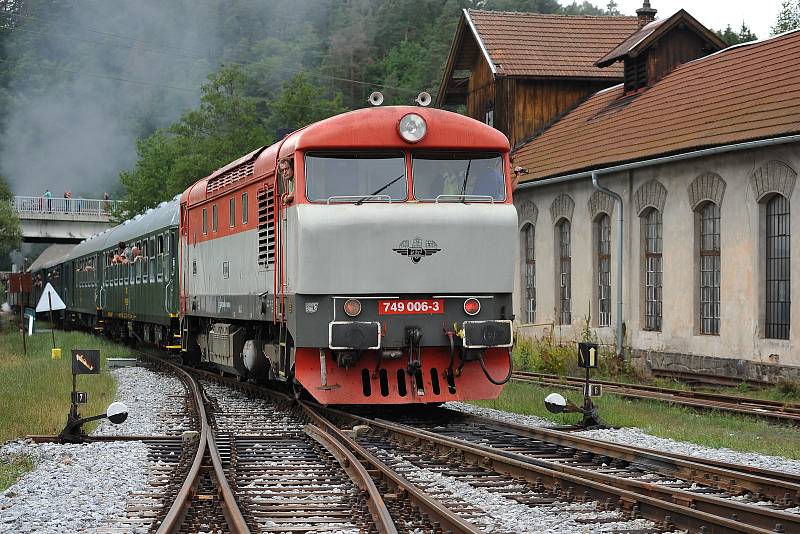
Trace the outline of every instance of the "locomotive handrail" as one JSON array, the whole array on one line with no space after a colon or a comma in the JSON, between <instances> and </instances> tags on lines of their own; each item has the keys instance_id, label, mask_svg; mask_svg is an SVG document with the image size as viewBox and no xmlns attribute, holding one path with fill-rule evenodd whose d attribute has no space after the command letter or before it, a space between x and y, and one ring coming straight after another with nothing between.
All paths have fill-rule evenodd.
<instances>
[{"instance_id":1,"label":"locomotive handrail","mask_svg":"<svg viewBox=\"0 0 800 534\"><path fill-rule=\"evenodd\" d=\"M494 204L496 199L490 195L482 195L460 194L441 194L434 199L437 204L441 200L446 202L459 201L468 202L466 201L475 202L488 202Z\"/></svg>"},{"instance_id":2,"label":"locomotive handrail","mask_svg":"<svg viewBox=\"0 0 800 534\"><path fill-rule=\"evenodd\" d=\"M365 199L369 199L365 201L375 201L372 199L378 199L379 201L383 199L390 203L395 202L390 195L379 194L377 195L339 195L328 197L325 204L331 204L331 201L343 202L358 201Z\"/></svg>"}]
</instances>

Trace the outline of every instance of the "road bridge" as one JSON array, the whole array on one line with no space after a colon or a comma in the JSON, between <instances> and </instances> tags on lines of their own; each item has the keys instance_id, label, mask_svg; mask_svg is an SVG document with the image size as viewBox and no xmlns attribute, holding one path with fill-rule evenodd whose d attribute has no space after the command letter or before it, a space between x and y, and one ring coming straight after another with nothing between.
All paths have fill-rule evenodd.
<instances>
[{"instance_id":1,"label":"road bridge","mask_svg":"<svg viewBox=\"0 0 800 534\"><path fill-rule=\"evenodd\" d=\"M78 243L96 233L101 232L113 225L111 215L120 211L124 202L115 200L71 198L51 198L23 196L14 196L10 201L12 209L18 216L21 222L23 242Z\"/></svg>"}]
</instances>

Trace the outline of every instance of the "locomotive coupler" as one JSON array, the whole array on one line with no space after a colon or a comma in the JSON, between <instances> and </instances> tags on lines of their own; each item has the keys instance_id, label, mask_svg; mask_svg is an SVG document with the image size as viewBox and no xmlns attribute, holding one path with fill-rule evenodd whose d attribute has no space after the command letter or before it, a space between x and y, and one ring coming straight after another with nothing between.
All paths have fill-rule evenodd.
<instances>
[{"instance_id":1,"label":"locomotive coupler","mask_svg":"<svg viewBox=\"0 0 800 534\"><path fill-rule=\"evenodd\" d=\"M406 344L409 350L408 371L414 378L416 386L417 394L420 396L424 395L424 389L421 369L422 365L421 360L421 348L422 330L414 326L405 328L405 334Z\"/></svg>"}]
</instances>

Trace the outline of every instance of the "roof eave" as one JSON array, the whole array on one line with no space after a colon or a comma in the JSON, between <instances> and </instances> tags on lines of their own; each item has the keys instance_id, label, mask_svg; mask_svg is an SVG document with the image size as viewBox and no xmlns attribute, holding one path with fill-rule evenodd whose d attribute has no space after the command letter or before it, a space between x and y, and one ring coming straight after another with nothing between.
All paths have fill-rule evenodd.
<instances>
[{"instance_id":1,"label":"roof eave","mask_svg":"<svg viewBox=\"0 0 800 534\"><path fill-rule=\"evenodd\" d=\"M465 8L463 11L465 18L484 56L484 57L488 64L493 75L497 75L497 69L476 27L473 22L468 10Z\"/></svg>"}]
</instances>

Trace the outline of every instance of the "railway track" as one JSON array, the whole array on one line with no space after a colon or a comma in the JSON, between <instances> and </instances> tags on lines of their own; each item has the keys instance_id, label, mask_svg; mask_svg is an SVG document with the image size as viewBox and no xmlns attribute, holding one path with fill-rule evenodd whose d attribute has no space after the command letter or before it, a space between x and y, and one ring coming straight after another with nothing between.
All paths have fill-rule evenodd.
<instances>
[{"instance_id":1,"label":"railway track","mask_svg":"<svg viewBox=\"0 0 800 534\"><path fill-rule=\"evenodd\" d=\"M592 380L593 383L602 384L605 392L627 398L655 400L702 410L711 410L748 415L789 424L800 424L800 403L793 403L697 391L690 391L646 385L621 383L603 380ZM539 373L515 372L511 378L516 381L579 390L583 389L584 379Z\"/></svg>"},{"instance_id":2,"label":"railway track","mask_svg":"<svg viewBox=\"0 0 800 534\"><path fill-rule=\"evenodd\" d=\"M385 532L432 533L555 531L603 531L647 534L680 530L705 533L738 532L745 533L800 532L800 488L795 477L781 473L609 443L551 429L522 426L441 408L435 409L351 413L297 400L286 394L203 371L178 369L176 365L160 362L183 377L194 400L192 410L199 429L195 444L177 443L174 435L151 440L154 453L172 459L159 468L164 494L159 501L153 493L137 497L130 523L159 532ZM121 439L148 439L129 435Z\"/></svg>"},{"instance_id":3,"label":"railway track","mask_svg":"<svg viewBox=\"0 0 800 534\"><path fill-rule=\"evenodd\" d=\"M469 464L476 469L482 469L487 481L499 476L527 482L526 490L582 502L590 500L606 508L619 509L628 517L643 517L655 522L662 530L675 527L693 532L800 532L799 485L774 473L695 459L687 459L642 449L629 450L625 447L551 430L512 426L496 421L441 412L435 417L401 417L398 421L367 417L326 409L334 417L349 424L368 425L372 427L382 448L402 450L401 456L455 457L454 465Z\"/></svg>"}]
</instances>

